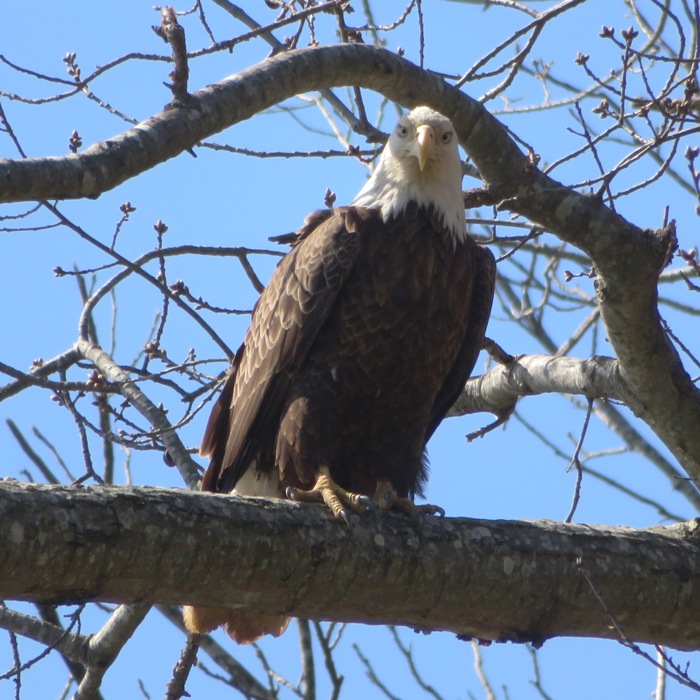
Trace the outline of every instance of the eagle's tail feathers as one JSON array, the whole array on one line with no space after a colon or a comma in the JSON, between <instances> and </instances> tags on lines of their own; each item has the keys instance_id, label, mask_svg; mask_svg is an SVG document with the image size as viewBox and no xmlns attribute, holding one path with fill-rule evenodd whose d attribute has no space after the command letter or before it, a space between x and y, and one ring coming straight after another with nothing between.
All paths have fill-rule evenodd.
<instances>
[{"instance_id":1,"label":"eagle's tail feathers","mask_svg":"<svg viewBox=\"0 0 700 700\"><path fill-rule=\"evenodd\" d=\"M202 606L183 606L183 618L185 625L189 632L203 634L211 632L220 626L224 626L230 637L239 644L251 644L267 634L278 637L286 630L290 620L289 616L279 615L268 615L228 609Z\"/></svg>"}]
</instances>

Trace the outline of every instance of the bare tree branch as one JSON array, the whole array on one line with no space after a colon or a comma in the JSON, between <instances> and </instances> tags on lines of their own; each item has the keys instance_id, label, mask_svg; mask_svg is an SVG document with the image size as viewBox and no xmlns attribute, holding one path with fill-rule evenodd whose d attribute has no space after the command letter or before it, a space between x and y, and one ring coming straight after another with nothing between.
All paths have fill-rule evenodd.
<instances>
[{"instance_id":1,"label":"bare tree branch","mask_svg":"<svg viewBox=\"0 0 700 700\"><path fill-rule=\"evenodd\" d=\"M564 635L618 638L620 628L628 641L648 641L680 648L700 648L700 569L698 522L644 530L538 522L482 521L466 519L431 520L418 527L400 514L354 518L352 529L339 525L321 508L276 501L249 503L245 499L172 490L41 486L4 482L0 488L0 521L10 524L0 544L0 597L62 603L95 600L148 603L190 603L247 608L264 613L288 613L314 619L400 624L424 630L449 630L465 637L542 643L550 637ZM352 596L337 594L352 589Z\"/></svg>"},{"instance_id":2,"label":"bare tree branch","mask_svg":"<svg viewBox=\"0 0 700 700\"><path fill-rule=\"evenodd\" d=\"M194 488L199 480L199 471L197 466L193 461L166 416L163 410L154 404L150 400L129 377L107 354L102 348L84 339L79 339L75 346L84 358L90 361L111 381L117 382L124 397L131 402L138 411L148 419L152 426L160 432L160 436L172 460L178 467L184 480L190 487Z\"/></svg>"},{"instance_id":3,"label":"bare tree branch","mask_svg":"<svg viewBox=\"0 0 700 700\"><path fill-rule=\"evenodd\" d=\"M485 374L468 380L461 395L450 411L449 416L461 415L487 411L499 415L512 410L518 398L545 393L576 394L591 398L625 400L625 385L620 376L618 362L612 358L597 356L586 360L567 357L555 357L544 355L517 356L510 364L499 364Z\"/></svg>"},{"instance_id":4,"label":"bare tree branch","mask_svg":"<svg viewBox=\"0 0 700 700\"><path fill-rule=\"evenodd\" d=\"M87 646L87 671L74 696L74 700L91 700L100 686L104 675L147 614L150 609L149 605L139 603L131 605L122 605L118 607L100 631L89 639Z\"/></svg>"}]
</instances>

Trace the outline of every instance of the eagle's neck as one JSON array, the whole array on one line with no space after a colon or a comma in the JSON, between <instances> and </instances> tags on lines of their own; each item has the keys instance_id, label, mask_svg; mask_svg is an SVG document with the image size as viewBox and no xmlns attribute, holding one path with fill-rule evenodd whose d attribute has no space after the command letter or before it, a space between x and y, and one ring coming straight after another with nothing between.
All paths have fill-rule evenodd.
<instances>
[{"instance_id":1,"label":"eagle's neck","mask_svg":"<svg viewBox=\"0 0 700 700\"><path fill-rule=\"evenodd\" d=\"M395 158L388 158L383 155L373 174L352 202L353 205L380 210L383 220L387 221L401 215L412 202L427 209L432 208L437 218L448 231L454 242L462 241L466 236L466 229L463 194L461 187L461 164L435 163L428 163L424 171L420 171L416 162L401 163Z\"/></svg>"}]
</instances>

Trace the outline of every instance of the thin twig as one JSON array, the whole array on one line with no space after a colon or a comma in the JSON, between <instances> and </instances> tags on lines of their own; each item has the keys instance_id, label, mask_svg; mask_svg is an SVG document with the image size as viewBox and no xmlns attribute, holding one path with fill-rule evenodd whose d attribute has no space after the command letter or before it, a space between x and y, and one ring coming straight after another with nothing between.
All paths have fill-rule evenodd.
<instances>
[{"instance_id":1,"label":"thin twig","mask_svg":"<svg viewBox=\"0 0 700 700\"><path fill-rule=\"evenodd\" d=\"M569 523L571 522L579 503L580 497L583 474L583 470L580 460L580 454L587 433L593 406L593 400L588 398L588 408L585 415L584 424L572 459L567 471L574 467L576 468L577 476L575 490L572 505L568 515L564 522Z\"/></svg>"}]
</instances>

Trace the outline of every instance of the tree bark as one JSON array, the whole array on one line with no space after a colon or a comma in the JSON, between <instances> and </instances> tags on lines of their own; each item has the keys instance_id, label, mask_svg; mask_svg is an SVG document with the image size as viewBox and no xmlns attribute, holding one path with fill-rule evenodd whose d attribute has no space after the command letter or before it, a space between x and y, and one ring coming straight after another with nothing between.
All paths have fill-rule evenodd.
<instances>
[{"instance_id":1,"label":"tree bark","mask_svg":"<svg viewBox=\"0 0 700 700\"><path fill-rule=\"evenodd\" d=\"M626 387L620 376L618 362L612 358L599 356L588 359L542 355L526 355L513 358L508 364L498 364L486 374L469 378L462 393L448 413L452 416L482 412L489 412L500 415L511 411L519 398L544 393L577 394L593 399L612 399L624 401Z\"/></svg>"},{"instance_id":2,"label":"tree bark","mask_svg":"<svg viewBox=\"0 0 700 700\"><path fill-rule=\"evenodd\" d=\"M470 519L427 519L421 526L398 514L370 514L353 518L352 529L338 523L323 508L280 501L252 500L174 490L140 488L39 486L6 481L0 485L0 517L4 535L0 542L0 598L53 603L104 601L131 603L190 603L247 608L266 613L285 613L316 619L404 625L422 630L448 630L462 636L490 640L542 643L554 636L589 636L655 643L685 649L700 649L700 527L697 521L643 530L550 522L483 521Z\"/></svg>"}]
</instances>

